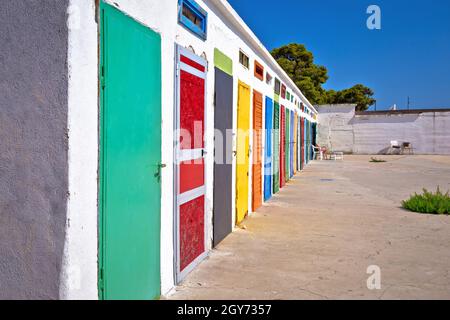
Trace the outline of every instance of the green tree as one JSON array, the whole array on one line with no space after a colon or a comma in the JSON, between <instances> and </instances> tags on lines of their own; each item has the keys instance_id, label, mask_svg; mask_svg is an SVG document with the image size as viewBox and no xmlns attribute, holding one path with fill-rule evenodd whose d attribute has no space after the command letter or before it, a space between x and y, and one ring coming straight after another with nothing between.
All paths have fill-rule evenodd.
<instances>
[{"instance_id":1,"label":"green tree","mask_svg":"<svg viewBox=\"0 0 450 320\"><path fill-rule=\"evenodd\" d=\"M272 50L272 55L300 89L309 101L313 104L327 104L348 103L357 104L357 111L366 110L376 102L372 97L374 93L371 89L360 84L354 86L354 87L340 91L330 90L326 90L322 87L328 79L328 72L326 67L315 64L312 52L308 51L303 44L292 43L288 45Z\"/></svg>"},{"instance_id":2,"label":"green tree","mask_svg":"<svg viewBox=\"0 0 450 320\"><path fill-rule=\"evenodd\" d=\"M375 104L376 100L372 98L374 94L373 90L361 84L357 84L351 88L336 92L333 96L329 96L329 103L334 104L343 104L348 103L353 104L357 104L356 111L364 111L368 109L371 105Z\"/></svg>"},{"instance_id":3,"label":"green tree","mask_svg":"<svg viewBox=\"0 0 450 320\"><path fill-rule=\"evenodd\" d=\"M326 91L321 87L328 79L327 69L325 67L314 64L314 57L312 53L306 49L304 45L300 44L290 44L273 50L272 54L280 65L302 91L311 103L317 104L322 102Z\"/></svg>"}]
</instances>

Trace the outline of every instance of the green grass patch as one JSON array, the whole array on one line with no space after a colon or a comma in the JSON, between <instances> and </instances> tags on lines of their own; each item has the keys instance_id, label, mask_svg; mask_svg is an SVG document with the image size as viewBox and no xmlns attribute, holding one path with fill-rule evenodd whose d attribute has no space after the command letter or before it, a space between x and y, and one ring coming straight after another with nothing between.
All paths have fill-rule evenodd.
<instances>
[{"instance_id":1,"label":"green grass patch","mask_svg":"<svg viewBox=\"0 0 450 320\"><path fill-rule=\"evenodd\" d=\"M373 163L384 163L388 161L380 159L374 158L372 157L370 162Z\"/></svg>"},{"instance_id":2,"label":"green grass patch","mask_svg":"<svg viewBox=\"0 0 450 320\"><path fill-rule=\"evenodd\" d=\"M450 215L450 197L449 192L445 193L445 194L441 192L439 186L436 193L430 192L423 188L423 194L416 194L412 196L409 200L402 202L403 208L411 211L420 213L429 214Z\"/></svg>"}]
</instances>

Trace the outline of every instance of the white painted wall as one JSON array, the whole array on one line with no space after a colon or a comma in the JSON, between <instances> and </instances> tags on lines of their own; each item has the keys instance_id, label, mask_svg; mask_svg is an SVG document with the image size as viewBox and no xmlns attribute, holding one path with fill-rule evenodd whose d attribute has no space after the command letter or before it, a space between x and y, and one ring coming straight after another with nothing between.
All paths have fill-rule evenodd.
<instances>
[{"instance_id":1,"label":"white painted wall","mask_svg":"<svg viewBox=\"0 0 450 320\"><path fill-rule=\"evenodd\" d=\"M390 141L411 142L416 154L446 155L450 154L450 112L428 112L424 113L411 114L373 115L356 115L352 122L355 137L354 146L354 153L359 154L382 154L387 152L390 146Z\"/></svg>"},{"instance_id":2,"label":"white painted wall","mask_svg":"<svg viewBox=\"0 0 450 320\"><path fill-rule=\"evenodd\" d=\"M98 161L98 76L97 42L97 25L95 21L95 7L93 1L79 0L71 0L68 15L69 36L68 65L69 78L68 93L69 180L69 192L67 212L66 237L60 295L61 299L98 299L97 283L98 241L97 179Z\"/></svg>"},{"instance_id":3,"label":"white painted wall","mask_svg":"<svg viewBox=\"0 0 450 320\"><path fill-rule=\"evenodd\" d=\"M324 105L316 107L318 111L318 130L317 141L319 145L326 146L328 150L339 151L347 153L353 153L354 137L353 127L351 121L355 115L355 109L356 105Z\"/></svg>"},{"instance_id":4,"label":"white painted wall","mask_svg":"<svg viewBox=\"0 0 450 320\"><path fill-rule=\"evenodd\" d=\"M206 196L208 236L212 241L213 181L214 110L213 106L214 92L214 48L218 49L230 57L234 64L234 129L237 125L237 98L238 80L243 81L265 96L274 97L274 88L254 77L254 58L258 60L272 76L280 78L287 86L289 90L313 112L314 108L303 96L288 77L260 45L259 41L243 23L225 0L198 0L197 3L208 12L208 40L203 41L178 24L178 0L105 0L107 2L161 35L162 43L162 160L167 166L162 173L161 244L161 277L162 295L167 294L174 287L173 200L173 145L175 50L175 43L192 48L197 55L205 55L209 64L207 80L206 133L206 143L208 147L206 174ZM95 298L97 283L96 275L97 269L97 168L98 136L97 132L98 112L97 81L97 26L94 22L93 11L94 0L72 0L73 4L80 7L83 17L80 30L71 31L71 48L69 54L69 62L72 67L70 85L71 94L69 122L74 130L70 141L72 158L71 165L72 189L78 197L70 199L69 210L72 227L68 228L67 254L68 258L68 269L80 261L86 261L80 273L84 291L77 291L75 286L68 286L66 297L71 298L85 297ZM250 56L250 69L248 70L239 64L239 48ZM280 103L290 109L298 108L292 103L281 98ZM233 188L235 189L236 173L233 169ZM313 121L312 117L297 110L300 114ZM251 191L249 197L249 209L251 202ZM233 214L233 227L236 220ZM233 213L235 210L233 199Z\"/></svg>"},{"instance_id":5,"label":"white painted wall","mask_svg":"<svg viewBox=\"0 0 450 320\"><path fill-rule=\"evenodd\" d=\"M355 113L355 105L339 105L335 106L318 106L319 116L319 127L318 142L334 151L342 151L357 154L383 154L389 151L390 141L411 142L416 154L450 154L450 112L443 112L383 113L361 114Z\"/></svg>"}]
</instances>

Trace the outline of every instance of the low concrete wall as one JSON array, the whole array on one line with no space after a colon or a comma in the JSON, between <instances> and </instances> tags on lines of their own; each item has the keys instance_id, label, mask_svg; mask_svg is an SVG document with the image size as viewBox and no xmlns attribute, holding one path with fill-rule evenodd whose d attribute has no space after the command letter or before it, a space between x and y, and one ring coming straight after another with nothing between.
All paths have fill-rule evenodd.
<instances>
[{"instance_id":1,"label":"low concrete wall","mask_svg":"<svg viewBox=\"0 0 450 320\"><path fill-rule=\"evenodd\" d=\"M340 151L357 154L386 154L390 148L390 141L408 142L412 143L415 154L450 154L450 110L422 110L400 111L370 112L355 112L353 105L343 105L331 106L318 106L319 116L319 128L318 143L334 151Z\"/></svg>"}]
</instances>

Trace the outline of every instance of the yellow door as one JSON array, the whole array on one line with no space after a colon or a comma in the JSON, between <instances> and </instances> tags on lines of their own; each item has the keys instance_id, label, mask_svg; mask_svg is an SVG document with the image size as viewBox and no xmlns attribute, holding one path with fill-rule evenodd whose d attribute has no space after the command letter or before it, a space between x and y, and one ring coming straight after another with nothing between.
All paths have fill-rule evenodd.
<instances>
[{"instance_id":1,"label":"yellow door","mask_svg":"<svg viewBox=\"0 0 450 320\"><path fill-rule=\"evenodd\" d=\"M238 121L237 126L238 130L237 135L237 161L236 196L236 224L240 223L245 219L248 214L249 206L249 156L250 152L249 148L250 126L250 87L242 82L239 82L238 97Z\"/></svg>"}]
</instances>

